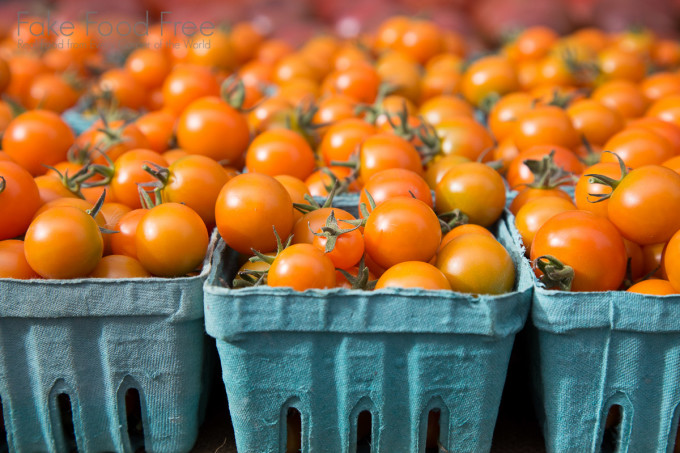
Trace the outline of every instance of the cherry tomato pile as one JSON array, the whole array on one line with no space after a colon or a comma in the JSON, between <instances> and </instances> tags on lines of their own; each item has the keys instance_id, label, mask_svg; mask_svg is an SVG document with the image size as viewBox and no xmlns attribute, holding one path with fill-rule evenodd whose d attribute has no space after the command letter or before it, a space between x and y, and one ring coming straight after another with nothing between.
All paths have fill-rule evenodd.
<instances>
[{"instance_id":1,"label":"cherry tomato pile","mask_svg":"<svg viewBox=\"0 0 680 453\"><path fill-rule=\"evenodd\" d=\"M394 16L373 31L348 41L332 35L315 36L298 47L263 35L252 23L242 22L229 29L215 29L206 47L171 46L173 38L155 24L136 48L116 64L95 46L53 49L39 53L17 47L13 37L0 44L0 86L5 100L0 103L0 278L80 278L177 277L199 272L214 227L231 248L243 254L243 265L233 283L238 287L264 284L297 289L413 287L496 295L513 290L516 272L509 252L489 233L508 205L537 274L549 287L579 291L627 289L659 293L680 292L680 55L680 44L641 30L610 34L591 27L563 37L545 27L529 27L492 52L470 55L464 37L426 20ZM74 107L92 124L77 136L59 114ZM333 200L343 192L358 194L358 216L334 206ZM165 46L145 45L160 40Z\"/></svg>"}]
</instances>

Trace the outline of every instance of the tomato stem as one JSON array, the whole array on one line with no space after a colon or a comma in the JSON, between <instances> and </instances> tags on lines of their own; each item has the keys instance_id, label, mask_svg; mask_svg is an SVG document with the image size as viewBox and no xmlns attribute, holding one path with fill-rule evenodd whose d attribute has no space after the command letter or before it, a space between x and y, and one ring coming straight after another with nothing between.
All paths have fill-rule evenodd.
<instances>
[{"instance_id":1,"label":"tomato stem","mask_svg":"<svg viewBox=\"0 0 680 453\"><path fill-rule=\"evenodd\" d=\"M458 226L469 223L469 217L463 212L459 209L455 209L452 211L443 213L438 215L439 222L442 228L442 232L446 233Z\"/></svg>"},{"instance_id":2,"label":"tomato stem","mask_svg":"<svg viewBox=\"0 0 680 453\"><path fill-rule=\"evenodd\" d=\"M351 289L368 290L374 289L377 280L369 281L369 270L365 263L365 256L362 256L358 266L358 271L356 276L351 275L350 273L342 269L337 270L347 279L351 286Z\"/></svg>"},{"instance_id":3,"label":"tomato stem","mask_svg":"<svg viewBox=\"0 0 680 453\"><path fill-rule=\"evenodd\" d=\"M0 193L1 193L5 190L6 186L6 179L2 176L0 176Z\"/></svg>"},{"instance_id":4,"label":"tomato stem","mask_svg":"<svg viewBox=\"0 0 680 453\"><path fill-rule=\"evenodd\" d=\"M564 264L552 255L544 255L535 259L533 264L534 268L538 268L543 274L539 279L548 289L557 288L564 291L570 291L574 277L574 269L570 266Z\"/></svg>"},{"instance_id":5,"label":"tomato stem","mask_svg":"<svg viewBox=\"0 0 680 453\"><path fill-rule=\"evenodd\" d=\"M594 174L585 174L589 179L589 184L599 184L608 186L612 188L612 192L605 194L593 194L589 193L588 201L592 203L596 203L604 201L610 198L614 191L625 177L628 175L628 169L623 161L618 154L608 151L603 152L612 154L617 158L620 168L621 176L618 180L604 175ZM589 198L594 196L595 200Z\"/></svg>"},{"instance_id":6,"label":"tomato stem","mask_svg":"<svg viewBox=\"0 0 680 453\"><path fill-rule=\"evenodd\" d=\"M572 174L566 171L555 163L554 158L556 151L552 150L548 155L543 156L540 160L528 159L522 162L527 166L534 176L534 181L529 184L525 184L525 187L541 189L553 189L566 184L573 184L574 178Z\"/></svg>"},{"instance_id":7,"label":"tomato stem","mask_svg":"<svg viewBox=\"0 0 680 453\"><path fill-rule=\"evenodd\" d=\"M344 229L340 228L334 213L332 209L330 214L326 220L325 225L321 228L321 232L314 232L311 227L311 222L308 222L308 228L313 235L326 238L325 253L329 253L333 251L338 238L343 234L351 232L361 227L361 225L357 225L352 228Z\"/></svg>"}]
</instances>

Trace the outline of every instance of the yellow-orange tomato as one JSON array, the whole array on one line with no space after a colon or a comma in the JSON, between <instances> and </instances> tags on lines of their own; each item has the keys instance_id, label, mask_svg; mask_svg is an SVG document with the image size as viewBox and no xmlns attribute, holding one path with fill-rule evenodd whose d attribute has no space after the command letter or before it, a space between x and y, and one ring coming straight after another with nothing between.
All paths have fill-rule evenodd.
<instances>
[{"instance_id":1,"label":"yellow-orange tomato","mask_svg":"<svg viewBox=\"0 0 680 453\"><path fill-rule=\"evenodd\" d=\"M493 139L486 129L473 119L464 117L457 117L442 122L435 127L437 134L441 140L441 152L446 155L460 155L472 160L477 160L485 152L489 152L492 148L494 144Z\"/></svg>"},{"instance_id":2,"label":"yellow-orange tomato","mask_svg":"<svg viewBox=\"0 0 680 453\"><path fill-rule=\"evenodd\" d=\"M664 295L677 294L678 292L669 281L658 279L650 279L648 280L644 280L633 285L626 291L631 292L652 295Z\"/></svg>"},{"instance_id":3,"label":"yellow-orange tomato","mask_svg":"<svg viewBox=\"0 0 680 453\"><path fill-rule=\"evenodd\" d=\"M576 207L571 201L558 197L542 197L528 202L516 213L515 224L521 236L525 248L528 254L531 249L532 242L536 233L545 222L555 215L567 211L576 209Z\"/></svg>"},{"instance_id":4,"label":"yellow-orange tomato","mask_svg":"<svg viewBox=\"0 0 680 453\"><path fill-rule=\"evenodd\" d=\"M472 63L464 73L461 85L461 90L466 99L473 104L478 105L490 94L494 94L502 95L514 91L519 87L516 73L511 63L507 58L500 56L488 56L479 59Z\"/></svg>"},{"instance_id":5,"label":"yellow-orange tomato","mask_svg":"<svg viewBox=\"0 0 680 453\"><path fill-rule=\"evenodd\" d=\"M4 240L0 242L0 278L29 279L40 278L40 276L31 268L26 260L24 248L24 242L20 240Z\"/></svg>"},{"instance_id":6,"label":"yellow-orange tomato","mask_svg":"<svg viewBox=\"0 0 680 453\"><path fill-rule=\"evenodd\" d=\"M208 247L209 237L205 224L199 215L189 207L176 203L164 203L147 211L140 221L135 234L136 238L137 257L143 267L155 275L165 277L181 276L193 271L203 262Z\"/></svg>"},{"instance_id":7,"label":"yellow-orange tomato","mask_svg":"<svg viewBox=\"0 0 680 453\"><path fill-rule=\"evenodd\" d=\"M38 274L45 278L60 279L67 279L87 276L97 265L102 257L104 246L103 239L96 221L82 210L72 207L55 207L44 212L34 219L29 227L25 237L25 254L28 263Z\"/></svg>"},{"instance_id":8,"label":"yellow-orange tomato","mask_svg":"<svg viewBox=\"0 0 680 453\"><path fill-rule=\"evenodd\" d=\"M577 132L587 139L591 145L602 145L612 136L624 128L624 121L620 114L599 102L591 99L585 99L576 102L569 106L567 113L571 119Z\"/></svg>"},{"instance_id":9,"label":"yellow-orange tomato","mask_svg":"<svg viewBox=\"0 0 680 453\"><path fill-rule=\"evenodd\" d=\"M433 265L419 261L407 261L395 265L386 270L378 280L374 289L391 288L389 287L404 288L419 288L429 290L451 290L451 286L445 275Z\"/></svg>"},{"instance_id":10,"label":"yellow-orange tomato","mask_svg":"<svg viewBox=\"0 0 680 453\"><path fill-rule=\"evenodd\" d=\"M440 245L438 251L438 253L450 242L454 239L460 236L467 234L482 234L494 238L493 234L487 229L479 225L473 224L464 224L456 227L452 229L447 233L443 237Z\"/></svg>"},{"instance_id":11,"label":"yellow-orange tomato","mask_svg":"<svg viewBox=\"0 0 680 453\"><path fill-rule=\"evenodd\" d=\"M466 234L452 240L437 254L436 267L443 272L451 285L452 290L465 293L478 294L502 294L511 291L514 286L515 278L515 270L513 262L507 250L495 239L482 234Z\"/></svg>"},{"instance_id":12,"label":"yellow-orange tomato","mask_svg":"<svg viewBox=\"0 0 680 453\"><path fill-rule=\"evenodd\" d=\"M110 255L102 258L98 264L89 276L92 278L118 279L123 278L147 278L152 276L141 264L138 260L124 255Z\"/></svg>"}]
</instances>

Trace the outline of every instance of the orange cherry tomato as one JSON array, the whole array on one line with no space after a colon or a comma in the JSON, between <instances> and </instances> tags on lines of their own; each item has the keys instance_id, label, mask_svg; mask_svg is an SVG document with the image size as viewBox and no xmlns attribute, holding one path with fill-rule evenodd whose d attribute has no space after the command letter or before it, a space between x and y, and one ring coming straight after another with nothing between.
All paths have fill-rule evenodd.
<instances>
[{"instance_id":1,"label":"orange cherry tomato","mask_svg":"<svg viewBox=\"0 0 680 453\"><path fill-rule=\"evenodd\" d=\"M367 191L371 196L377 206L390 199L397 197L412 197L422 201L432 208L433 204L430 188L422 177L418 174L409 170L397 168L380 171L374 174L365 184L361 192L359 200L359 206L363 203L367 206L368 212L372 211L368 198Z\"/></svg>"},{"instance_id":2,"label":"orange cherry tomato","mask_svg":"<svg viewBox=\"0 0 680 453\"><path fill-rule=\"evenodd\" d=\"M312 245L324 253L332 262L335 268L344 269L350 268L358 264L364 254L364 241L362 233L357 229L339 235L336 240L333 250L329 252L325 252L328 240L323 236L315 235ZM339 220L338 224L341 229L352 229L351 225ZM321 228L315 233L322 233Z\"/></svg>"},{"instance_id":3,"label":"orange cherry tomato","mask_svg":"<svg viewBox=\"0 0 680 453\"><path fill-rule=\"evenodd\" d=\"M680 126L654 117L644 117L634 120L630 120L627 125L627 128L641 128L649 130L664 138L669 142L677 155L677 150L680 150Z\"/></svg>"},{"instance_id":4,"label":"orange cherry tomato","mask_svg":"<svg viewBox=\"0 0 680 453\"><path fill-rule=\"evenodd\" d=\"M168 150L174 134L174 130L176 119L174 115L168 111L162 110L146 113L139 118L134 122L140 132L145 136L148 141L148 148L159 153L162 153Z\"/></svg>"},{"instance_id":5,"label":"orange cherry tomato","mask_svg":"<svg viewBox=\"0 0 680 453\"><path fill-rule=\"evenodd\" d=\"M346 162L350 160L353 154L358 153L358 147L366 138L375 134L376 130L375 126L357 118L342 120L329 127L319 147L318 153L323 160L326 166L331 166L333 162Z\"/></svg>"},{"instance_id":6,"label":"orange cherry tomato","mask_svg":"<svg viewBox=\"0 0 680 453\"><path fill-rule=\"evenodd\" d=\"M441 231L438 218L429 206L423 202L412 198L401 197L388 200L373 210L367 221L364 231L365 250L378 265L387 268L404 261L419 261L428 262L435 254L441 241Z\"/></svg>"},{"instance_id":7,"label":"orange cherry tomato","mask_svg":"<svg viewBox=\"0 0 680 453\"><path fill-rule=\"evenodd\" d=\"M197 99L208 96L219 96L220 88L216 78L208 68L192 65L177 65L168 75L163 84L163 98L165 107L166 107L178 115L190 104Z\"/></svg>"},{"instance_id":8,"label":"orange cherry tomato","mask_svg":"<svg viewBox=\"0 0 680 453\"><path fill-rule=\"evenodd\" d=\"M35 213L41 205L39 189L30 174L18 165L7 161L0 161L0 219L0 241L20 236L26 231Z\"/></svg>"},{"instance_id":9,"label":"orange cherry tomato","mask_svg":"<svg viewBox=\"0 0 680 453\"><path fill-rule=\"evenodd\" d=\"M329 195L329 188L332 188L334 180L331 176L327 174L327 171L331 173L340 183L347 183L349 179L353 178L353 169L341 166L333 166L315 170L309 177L305 179L304 183L306 186L309 193L313 196L325 197ZM347 188L347 192L358 192L360 187L357 181L352 181Z\"/></svg>"},{"instance_id":10,"label":"orange cherry tomato","mask_svg":"<svg viewBox=\"0 0 680 453\"><path fill-rule=\"evenodd\" d=\"M679 293L668 280L650 279L648 280L644 280L633 285L626 290L629 292L651 295L660 295L658 296L675 294Z\"/></svg>"},{"instance_id":11,"label":"orange cherry tomato","mask_svg":"<svg viewBox=\"0 0 680 453\"><path fill-rule=\"evenodd\" d=\"M487 229L479 225L473 224L464 224L455 227L443 236L441 243L438 250L438 253L450 242L454 239L465 234L480 234L485 235L489 237L494 238L493 234Z\"/></svg>"},{"instance_id":12,"label":"orange cherry tomato","mask_svg":"<svg viewBox=\"0 0 680 453\"><path fill-rule=\"evenodd\" d=\"M308 244L294 244L282 251L270 266L267 279L267 285L275 287L291 287L297 291L303 291L312 288L332 288L336 286L335 269L331 260L322 252L312 245Z\"/></svg>"},{"instance_id":13,"label":"orange cherry tomato","mask_svg":"<svg viewBox=\"0 0 680 453\"><path fill-rule=\"evenodd\" d=\"M125 255L137 259L136 236L137 227L141 219L146 213L147 209L134 209L122 215L113 228L117 233L111 235L111 253L117 255Z\"/></svg>"},{"instance_id":14,"label":"orange cherry tomato","mask_svg":"<svg viewBox=\"0 0 680 453\"><path fill-rule=\"evenodd\" d=\"M621 178L621 172L620 167L617 163L609 162L602 162L593 165L585 169L583 173L579 178L575 187L574 199L577 207L581 210L589 211L598 216L607 218L609 199L598 201L598 198L590 195L606 194L610 194L612 191L611 187L590 181L592 177L587 175L597 174L609 177L617 180Z\"/></svg>"},{"instance_id":15,"label":"orange cherry tomato","mask_svg":"<svg viewBox=\"0 0 680 453\"><path fill-rule=\"evenodd\" d=\"M444 273L450 284L453 291L474 294L503 294L512 290L515 282L515 271L514 264L507 250L495 239L482 234L465 234L450 241L438 254L436 264L437 268Z\"/></svg>"},{"instance_id":16,"label":"orange cherry tomato","mask_svg":"<svg viewBox=\"0 0 680 453\"><path fill-rule=\"evenodd\" d=\"M347 211L337 208L320 208L305 214L299 220L295 222L293 229L293 244L303 243L312 244L315 237L313 233L317 231L324 226L329 215L333 211L337 221L348 220L355 220L355 217Z\"/></svg>"},{"instance_id":17,"label":"orange cherry tomato","mask_svg":"<svg viewBox=\"0 0 680 453\"><path fill-rule=\"evenodd\" d=\"M489 113L488 124L489 122L489 128L498 142L500 142L511 135L518 117L532 108L535 102L534 98L529 94L522 92L517 92L505 95L494 105Z\"/></svg>"},{"instance_id":18,"label":"orange cherry tomato","mask_svg":"<svg viewBox=\"0 0 680 453\"><path fill-rule=\"evenodd\" d=\"M580 135L586 138L591 145L602 145L612 136L624 128L624 121L620 114L599 102L591 99L584 99L576 102L569 106L567 113L571 119L576 130Z\"/></svg>"},{"instance_id":19,"label":"orange cherry tomato","mask_svg":"<svg viewBox=\"0 0 680 453\"><path fill-rule=\"evenodd\" d=\"M26 260L24 248L24 242L20 240L2 240L0 243L0 279L4 278L23 279L35 279L40 277L29 265Z\"/></svg>"},{"instance_id":20,"label":"orange cherry tomato","mask_svg":"<svg viewBox=\"0 0 680 453\"><path fill-rule=\"evenodd\" d=\"M26 102L28 107L32 109L42 109L52 111L57 113L61 113L67 109L74 106L78 100L79 96L78 90L62 76L54 74L40 74L35 77L32 82L26 96Z\"/></svg>"},{"instance_id":21,"label":"orange cherry tomato","mask_svg":"<svg viewBox=\"0 0 680 453\"><path fill-rule=\"evenodd\" d=\"M650 275L650 278L667 279L667 273L664 265L663 258L667 243L659 243L657 244L645 245L641 246L643 258L644 268L642 275Z\"/></svg>"},{"instance_id":22,"label":"orange cherry tomato","mask_svg":"<svg viewBox=\"0 0 680 453\"><path fill-rule=\"evenodd\" d=\"M530 201L520 208L516 215L515 224L520 234L524 246L528 254L531 249L532 244L535 234L546 221L558 214L566 211L575 210L576 206L570 201L559 197L543 197Z\"/></svg>"},{"instance_id":23,"label":"orange cherry tomato","mask_svg":"<svg viewBox=\"0 0 680 453\"><path fill-rule=\"evenodd\" d=\"M74 135L70 128L56 113L44 110L33 110L24 113L16 117L8 126L2 138L2 148L15 162L23 167L35 176L45 174L48 169L44 165L53 165L65 160L68 151L74 141Z\"/></svg>"},{"instance_id":24,"label":"orange cherry tomato","mask_svg":"<svg viewBox=\"0 0 680 453\"><path fill-rule=\"evenodd\" d=\"M190 154L200 154L211 158L219 162L233 163L238 161L247 149L250 138L247 122L241 114L221 99L214 97L205 97L194 101L188 105L179 118L177 124L177 139L179 147ZM229 134L229 139L225 141L224 134Z\"/></svg>"},{"instance_id":25,"label":"orange cherry tomato","mask_svg":"<svg viewBox=\"0 0 680 453\"><path fill-rule=\"evenodd\" d=\"M44 278L59 279L67 279L87 276L97 265L102 257L104 247L103 239L96 221L89 215L80 209L72 207L55 207L44 212L35 218L27 230L25 238L25 257L31 268Z\"/></svg>"},{"instance_id":26,"label":"orange cherry tomato","mask_svg":"<svg viewBox=\"0 0 680 453\"><path fill-rule=\"evenodd\" d=\"M646 73L646 66L643 56L636 52L630 51L615 47L611 47L600 52L598 59L598 66L600 70L600 77L606 80L628 80L632 82L638 82L643 79Z\"/></svg>"},{"instance_id":27,"label":"orange cherry tomato","mask_svg":"<svg viewBox=\"0 0 680 453\"><path fill-rule=\"evenodd\" d=\"M631 127L624 130L611 137L603 147L606 150L611 151L611 153L604 153L601 156L601 162L618 162L617 158L612 153L614 153L620 157L629 168L638 168L645 165L655 164L659 165L672 157L676 154L671 144L664 138L658 134L648 129L637 127Z\"/></svg>"},{"instance_id":28,"label":"orange cherry tomato","mask_svg":"<svg viewBox=\"0 0 680 453\"><path fill-rule=\"evenodd\" d=\"M202 218L190 208L178 203L164 203L147 211L139 222L136 233L136 245L138 259L142 266L153 274L162 277L171 277L184 275L195 270L203 261L209 244L209 235Z\"/></svg>"},{"instance_id":29,"label":"orange cherry tomato","mask_svg":"<svg viewBox=\"0 0 680 453\"><path fill-rule=\"evenodd\" d=\"M435 127L447 120L463 116L464 117L473 118L474 114L474 109L468 102L456 96L450 95L442 95L429 99L420 106L419 112L426 122Z\"/></svg>"},{"instance_id":30,"label":"orange cherry tomato","mask_svg":"<svg viewBox=\"0 0 680 453\"><path fill-rule=\"evenodd\" d=\"M556 197L567 201L571 201L570 195L559 187L551 188L542 188L526 187L521 190L518 193L512 201L508 209L516 216L520 209L529 202L544 197Z\"/></svg>"},{"instance_id":31,"label":"orange cherry tomato","mask_svg":"<svg viewBox=\"0 0 680 453\"><path fill-rule=\"evenodd\" d=\"M274 129L262 133L253 140L246 153L246 166L249 172L254 172L266 174L273 176L286 174L304 180L314 171L316 165L314 153L307 141L299 133L286 129Z\"/></svg>"},{"instance_id":32,"label":"orange cherry tomato","mask_svg":"<svg viewBox=\"0 0 680 453\"><path fill-rule=\"evenodd\" d=\"M516 72L508 59L502 56L487 56L474 61L467 69L464 73L461 85L461 90L465 98L471 103L479 106L485 98L491 94L503 95L517 90L519 86Z\"/></svg>"},{"instance_id":33,"label":"orange cherry tomato","mask_svg":"<svg viewBox=\"0 0 680 453\"><path fill-rule=\"evenodd\" d=\"M535 179L534 175L529 168L524 163L525 160L540 160L554 150L554 161L557 166L570 173L577 175L582 173L584 165L575 154L568 149L560 146L546 145L538 145L529 148L523 151L511 161L506 176L507 181L511 188L516 188L522 185L531 184Z\"/></svg>"},{"instance_id":34,"label":"orange cherry tomato","mask_svg":"<svg viewBox=\"0 0 680 453\"><path fill-rule=\"evenodd\" d=\"M513 140L520 151L523 151L533 146L540 145L554 145L570 149L576 147L580 142L578 134L574 128L570 118L564 110L558 107L546 105L547 106L538 106L521 114L518 118L512 133Z\"/></svg>"},{"instance_id":35,"label":"orange cherry tomato","mask_svg":"<svg viewBox=\"0 0 680 453\"><path fill-rule=\"evenodd\" d=\"M128 278L148 278L152 276L141 264L138 260L124 255L111 255L103 257L95 268L88 277L95 278L115 279Z\"/></svg>"},{"instance_id":36,"label":"orange cherry tomato","mask_svg":"<svg viewBox=\"0 0 680 453\"><path fill-rule=\"evenodd\" d=\"M434 190L439 182L448 171L455 166L466 162L470 162L470 159L460 155L452 154L451 155L443 156L434 159L427 167L424 178L430 188Z\"/></svg>"},{"instance_id":37,"label":"orange cherry tomato","mask_svg":"<svg viewBox=\"0 0 680 453\"><path fill-rule=\"evenodd\" d=\"M626 119L639 117L643 115L647 106L647 101L638 85L627 80L615 80L601 84L592 94L591 98L618 112L623 117Z\"/></svg>"},{"instance_id":38,"label":"orange cherry tomato","mask_svg":"<svg viewBox=\"0 0 680 453\"><path fill-rule=\"evenodd\" d=\"M322 84L322 93L327 94L343 94L361 103L371 104L375 101L381 81L379 76L375 68L369 64L357 63L347 68L334 71L325 78Z\"/></svg>"},{"instance_id":39,"label":"orange cherry tomato","mask_svg":"<svg viewBox=\"0 0 680 453\"><path fill-rule=\"evenodd\" d=\"M680 75L672 72L660 72L647 77L640 83L640 87L645 98L651 103L668 96L680 94Z\"/></svg>"},{"instance_id":40,"label":"orange cherry tomato","mask_svg":"<svg viewBox=\"0 0 680 453\"><path fill-rule=\"evenodd\" d=\"M494 140L487 130L473 119L465 117L457 117L442 122L435 126L435 130L441 141L441 152L445 155L460 155L472 160L478 160L485 153L491 151L494 145Z\"/></svg>"},{"instance_id":41,"label":"orange cherry tomato","mask_svg":"<svg viewBox=\"0 0 680 453\"><path fill-rule=\"evenodd\" d=\"M117 159L114 163L115 172L112 180L110 184L115 199L133 209L142 207L139 193L138 184L143 183L147 183L155 181L154 177L144 170L143 166L152 163L166 168L168 165L161 155L151 150L145 149L137 149L126 152Z\"/></svg>"},{"instance_id":42,"label":"orange cherry tomato","mask_svg":"<svg viewBox=\"0 0 680 453\"><path fill-rule=\"evenodd\" d=\"M285 187L273 177L257 173L244 173L233 178L225 184L220 193L215 206L215 216L217 227L222 237L231 248L241 253L250 255L254 249L264 253L276 250L276 240L273 227L284 242L292 230L294 218L292 200Z\"/></svg>"},{"instance_id":43,"label":"orange cherry tomato","mask_svg":"<svg viewBox=\"0 0 680 453\"><path fill-rule=\"evenodd\" d=\"M99 90L111 93L119 106L129 108L134 110L138 110L146 104L148 93L143 85L141 85L126 69L111 69L102 74L99 81Z\"/></svg>"},{"instance_id":44,"label":"orange cherry tomato","mask_svg":"<svg viewBox=\"0 0 680 453\"><path fill-rule=\"evenodd\" d=\"M437 212L441 214L451 212L457 209L468 217L469 222L487 227L494 223L500 216L505 206L506 198L505 185L501 176L494 170L485 164L473 162L459 164L448 171L437 185L435 191L435 204Z\"/></svg>"},{"instance_id":45,"label":"orange cherry tomato","mask_svg":"<svg viewBox=\"0 0 680 453\"><path fill-rule=\"evenodd\" d=\"M407 261L395 265L386 270L378 280L374 289L391 288L389 287L402 288L419 288L429 290L451 290L451 286L445 275L433 265L419 261Z\"/></svg>"},{"instance_id":46,"label":"orange cherry tomato","mask_svg":"<svg viewBox=\"0 0 680 453\"><path fill-rule=\"evenodd\" d=\"M532 245L530 256L533 263L539 257L550 255L573 269L574 275L571 287L571 291L602 291L618 289L625 277L627 256L623 239L613 224L608 220L586 211L567 211L552 217L536 232ZM537 269L537 275L543 274Z\"/></svg>"},{"instance_id":47,"label":"orange cherry tomato","mask_svg":"<svg viewBox=\"0 0 680 453\"><path fill-rule=\"evenodd\" d=\"M289 194L293 203L306 204L305 195L313 195L304 181L289 175L276 175L274 178L281 183ZM294 210L294 222L297 222L301 218L303 214L295 208Z\"/></svg>"},{"instance_id":48,"label":"orange cherry tomato","mask_svg":"<svg viewBox=\"0 0 680 453\"><path fill-rule=\"evenodd\" d=\"M382 171L393 168L400 168L412 171L420 175L424 174L421 159L421 158L414 145L397 135L385 133L379 133L366 138L360 146L360 163L359 174L362 181L366 182L375 174Z\"/></svg>"},{"instance_id":49,"label":"orange cherry tomato","mask_svg":"<svg viewBox=\"0 0 680 453\"><path fill-rule=\"evenodd\" d=\"M156 88L161 86L165 78L169 73L171 69L170 63L166 54L162 51L145 48L140 48L133 51L126 59L125 66L128 72L138 83L147 88Z\"/></svg>"},{"instance_id":50,"label":"orange cherry tomato","mask_svg":"<svg viewBox=\"0 0 680 453\"><path fill-rule=\"evenodd\" d=\"M668 242L663 253L663 268L670 282L675 290L679 292L680 284L680 235L677 231Z\"/></svg>"}]
</instances>

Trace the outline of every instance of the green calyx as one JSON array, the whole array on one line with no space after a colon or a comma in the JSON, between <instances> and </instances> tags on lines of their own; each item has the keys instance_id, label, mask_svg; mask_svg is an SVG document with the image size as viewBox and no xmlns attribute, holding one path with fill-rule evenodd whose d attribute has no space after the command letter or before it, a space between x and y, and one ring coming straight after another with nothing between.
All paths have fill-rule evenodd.
<instances>
[{"instance_id":1,"label":"green calyx","mask_svg":"<svg viewBox=\"0 0 680 453\"><path fill-rule=\"evenodd\" d=\"M434 158L434 157L442 152L441 145L442 147L441 139L438 135L434 126L430 125L426 121L422 121L421 124L417 130L416 134L422 145L416 148L421 156L423 165L425 165Z\"/></svg>"},{"instance_id":2,"label":"green calyx","mask_svg":"<svg viewBox=\"0 0 680 453\"><path fill-rule=\"evenodd\" d=\"M628 169L622 159L615 153L608 151L603 151L612 154L616 157L620 166L621 174L621 179L615 179L604 175L592 174L583 175L589 177L589 184L601 184L612 188L612 192L605 194L593 194L589 193L588 201L592 203L596 203L604 201L610 198L616 188L627 175L628 173ZM591 201L590 196L595 199Z\"/></svg>"},{"instance_id":3,"label":"green calyx","mask_svg":"<svg viewBox=\"0 0 680 453\"><path fill-rule=\"evenodd\" d=\"M94 219L99 213L105 201L106 195L106 190L104 190L100 196L94 206L90 209L85 212ZM108 229L100 226L99 229L101 233L106 234L114 234L119 233L119 231L113 230Z\"/></svg>"},{"instance_id":4,"label":"green calyx","mask_svg":"<svg viewBox=\"0 0 680 453\"><path fill-rule=\"evenodd\" d=\"M72 176L68 175L68 170L63 174L53 166L42 164L47 168L55 172L58 176L61 182L67 190L80 199L85 199L85 198L80 189L84 187L89 187L86 182L89 179L95 174L91 167L92 166L84 166Z\"/></svg>"},{"instance_id":5,"label":"green calyx","mask_svg":"<svg viewBox=\"0 0 680 453\"><path fill-rule=\"evenodd\" d=\"M329 253L334 250L337 240L342 234L348 233L360 228L360 224L352 228L344 229L340 228L334 213L334 210L332 210L326 221L325 225L322 227L320 232L313 231L309 222L308 223L308 227L314 236L323 237L326 239L325 249L325 253Z\"/></svg>"},{"instance_id":6,"label":"green calyx","mask_svg":"<svg viewBox=\"0 0 680 453\"><path fill-rule=\"evenodd\" d=\"M533 263L534 267L539 269L543 274L539 279L548 289L556 288L565 291L570 291L574 277L574 269L570 266L564 264L552 255L545 255L537 258Z\"/></svg>"},{"instance_id":7,"label":"green calyx","mask_svg":"<svg viewBox=\"0 0 680 453\"><path fill-rule=\"evenodd\" d=\"M527 166L534 176L534 182L525 185L530 188L547 189L553 189L566 184L572 184L575 180L574 176L557 165L554 160L555 150L552 150L549 154L544 156L539 160L526 160L522 163Z\"/></svg>"},{"instance_id":8,"label":"green calyx","mask_svg":"<svg viewBox=\"0 0 680 453\"><path fill-rule=\"evenodd\" d=\"M461 225L469 223L469 217L459 209L455 209L449 212L443 213L438 215L438 217L442 231L444 234L449 232L454 228Z\"/></svg>"},{"instance_id":9,"label":"green calyx","mask_svg":"<svg viewBox=\"0 0 680 453\"><path fill-rule=\"evenodd\" d=\"M240 288L265 285L267 281L268 270L245 270L239 272L236 277L232 282L232 288ZM277 250L275 256L270 256L262 253L254 249L250 249L255 255L249 258L249 262L263 262L270 265L275 261L276 257L292 243L293 235L290 235L287 239L285 245L281 240L279 235L275 227L273 227L274 234L276 238L277 246Z\"/></svg>"},{"instance_id":10,"label":"green calyx","mask_svg":"<svg viewBox=\"0 0 680 453\"><path fill-rule=\"evenodd\" d=\"M6 179L2 176L0 176L0 193L1 193L5 190L6 186Z\"/></svg>"},{"instance_id":11,"label":"green calyx","mask_svg":"<svg viewBox=\"0 0 680 453\"><path fill-rule=\"evenodd\" d=\"M358 115L364 114L364 120L371 124L375 124L379 116L386 113L383 107L384 99L399 88L398 86L387 82L382 82L379 87L377 95L374 103L370 105L366 104L360 104L355 109L355 114Z\"/></svg>"},{"instance_id":12,"label":"green calyx","mask_svg":"<svg viewBox=\"0 0 680 453\"><path fill-rule=\"evenodd\" d=\"M365 263L365 259L363 256L360 262L359 262L357 275L354 276L345 270L339 269L339 271L347 280L351 284L351 289L366 290L373 290L378 280L369 281L369 270Z\"/></svg>"},{"instance_id":13,"label":"green calyx","mask_svg":"<svg viewBox=\"0 0 680 453\"><path fill-rule=\"evenodd\" d=\"M330 189L329 193L325 200L323 204L319 204L311 195L307 194L303 195L308 204L298 203L293 203L293 207L303 214L305 214L319 209L331 207L334 198L338 192L340 183L338 181L336 177L333 184L333 185Z\"/></svg>"}]
</instances>

